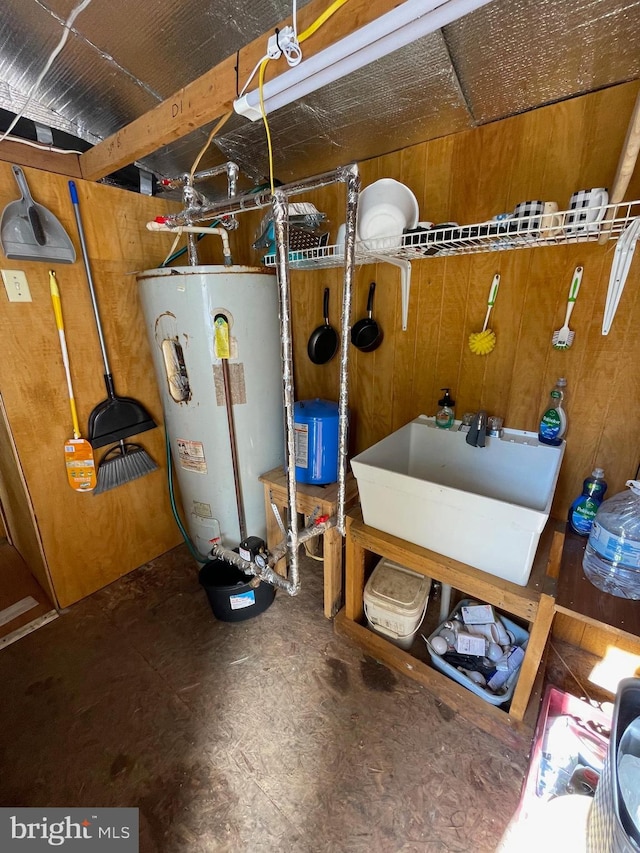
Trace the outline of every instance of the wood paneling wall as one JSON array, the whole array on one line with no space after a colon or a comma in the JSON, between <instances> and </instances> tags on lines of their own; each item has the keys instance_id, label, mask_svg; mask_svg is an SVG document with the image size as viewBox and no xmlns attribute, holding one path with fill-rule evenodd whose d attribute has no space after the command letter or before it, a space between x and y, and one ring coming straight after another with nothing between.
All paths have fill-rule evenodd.
<instances>
[{"instance_id":1,"label":"wood paneling wall","mask_svg":"<svg viewBox=\"0 0 640 853\"><path fill-rule=\"evenodd\" d=\"M48 270L55 267L60 288L78 413L85 437L90 410L106 396L99 344L66 177L25 167L25 174L34 198L58 217L75 243L78 260L72 265L10 261L0 254L0 267L25 271L33 299L32 303L9 303L0 283L0 333L4 351L0 360L0 390L34 514L48 570L59 605L66 607L182 541L169 507L161 406L137 293L135 271L160 265L173 238L148 232L144 223L169 209L167 203L107 186L77 181L81 209L110 362L117 393L138 399L147 407L160 427L136 438L160 466L158 471L99 496L74 492L67 484L62 443L73 433L64 372L50 297ZM0 208L20 196L8 163L0 163ZM10 530L14 544L32 540L34 531ZM0 446L3 461L8 467L15 463L6 439ZM29 553L22 553L36 575L42 574ZM10 506L5 508L8 519L16 517Z\"/></svg>"},{"instance_id":2,"label":"wood paneling wall","mask_svg":"<svg viewBox=\"0 0 640 853\"><path fill-rule=\"evenodd\" d=\"M0 502L6 521L6 529L13 547L18 551L43 590L52 602L57 600L48 568L28 488L13 439L2 398L0 394ZM2 565L3 572L8 568Z\"/></svg>"},{"instance_id":3,"label":"wood paneling wall","mask_svg":"<svg viewBox=\"0 0 640 853\"><path fill-rule=\"evenodd\" d=\"M604 467L612 494L636 473L639 459L640 375L637 368L640 346L639 261L634 261L610 336L602 338L600 329L614 242L420 260L413 263L408 331L401 332L399 272L385 263L357 269L353 321L364 316L369 281L377 280L375 316L384 329L384 343L373 353L351 352L350 389L354 448L361 451L421 413L434 414L442 386L451 386L458 414L482 406L514 428L535 430L549 391L560 375L568 377L568 444L552 513L563 518L583 479L596 463ZM0 362L0 390L33 505L49 571L59 603L66 606L178 543L180 538L168 506L162 429L147 432L139 440L162 467L159 471L100 496L75 494L66 484L61 445L71 432L64 376L49 296L47 264L0 259L2 267L26 271L34 302L9 304L0 290L0 330L5 351ZM633 82L361 163L363 186L387 175L408 184L417 196L423 221L481 222L528 199L556 200L564 209L574 189L611 184L639 84ZM132 272L158 265L168 250L168 237L147 232L143 223L168 208L165 202L80 180L79 194L117 392L140 399L161 424L162 414ZM296 395L300 399L316 396L337 400L338 361L315 367L305 352L309 334L322 320L322 288L331 287L331 322L339 328L342 271L337 269L292 274ZM86 424L90 410L105 396L100 353L81 261L57 267L81 424ZM60 218L81 253L64 176L25 168L33 194ZM493 273L501 272L501 287L490 323L497 335L497 348L486 358L475 357L466 346L469 333L481 328ZM574 347L564 352L551 349L551 333L562 325L571 273L578 264L584 265L582 289L570 324L576 333ZM260 214L243 215L231 239L236 263L256 264L260 255L249 248L257 233ZM304 197L329 214L333 236L344 217L344 189L338 185ZM0 206L18 197L8 164L0 162ZM213 242L204 241L202 262L221 262ZM635 173L627 198L640 198L640 174Z\"/></svg>"},{"instance_id":4,"label":"wood paneling wall","mask_svg":"<svg viewBox=\"0 0 640 853\"><path fill-rule=\"evenodd\" d=\"M422 260L413 263L408 331L401 331L399 270L386 264L358 268L352 322L364 316L369 282L377 280L374 316L384 329L384 341L375 353L351 352L350 405L354 417L355 450L363 450L421 413L435 415L441 387L451 386L458 416L481 407L504 418L507 427L537 431L540 413L558 376L567 377L568 444L552 514L561 519L595 463L605 468L611 494L622 489L626 480L635 475L640 459L640 300L638 296L640 261L634 260L610 335L603 337L600 330L615 242L605 245L581 244ZM575 189L611 185L639 84L631 83L563 102L496 123L419 145L360 164L364 186L383 176L407 183L419 200L421 221L479 223L528 199L554 200L565 210ZM331 323L339 329L342 270L292 273L296 398L319 396L337 400L338 361L315 367L306 356L308 334L322 321L322 288L331 286ZM492 276L501 273L500 291L490 320L497 337L496 349L483 359L468 349L468 333L482 328ZM570 350L558 351L551 347L552 332L562 326L571 276L576 265L584 265L582 288L570 323L576 337ZM330 216L333 237L344 216L344 189L338 185L307 197ZM628 199L640 198L640 173L637 169L627 194Z\"/></svg>"}]
</instances>

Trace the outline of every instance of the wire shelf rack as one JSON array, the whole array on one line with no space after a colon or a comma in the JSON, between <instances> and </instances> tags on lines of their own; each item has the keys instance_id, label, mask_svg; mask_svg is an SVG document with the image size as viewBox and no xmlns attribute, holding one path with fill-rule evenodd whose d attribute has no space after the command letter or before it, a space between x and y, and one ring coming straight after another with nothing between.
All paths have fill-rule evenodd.
<instances>
[{"instance_id":1,"label":"wire shelf rack","mask_svg":"<svg viewBox=\"0 0 640 853\"><path fill-rule=\"evenodd\" d=\"M410 261L426 258L499 251L510 251L516 249L595 242L603 235L609 240L617 240L640 214L640 200L625 203L542 214L516 218L512 217L470 225L448 223L427 229L418 228L399 235L357 242L355 262L360 265L394 259ZM289 253L289 266L294 269L314 269L341 266L344 260L344 246L332 244ZM272 254L264 257L263 262L266 266L276 266L276 255Z\"/></svg>"}]
</instances>

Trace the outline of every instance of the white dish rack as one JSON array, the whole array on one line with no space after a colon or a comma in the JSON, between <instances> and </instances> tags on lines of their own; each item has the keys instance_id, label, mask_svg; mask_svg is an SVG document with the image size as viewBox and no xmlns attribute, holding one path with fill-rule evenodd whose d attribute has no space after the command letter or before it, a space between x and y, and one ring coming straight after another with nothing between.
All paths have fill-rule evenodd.
<instances>
[{"instance_id":1,"label":"white dish rack","mask_svg":"<svg viewBox=\"0 0 640 853\"><path fill-rule=\"evenodd\" d=\"M381 238L375 243L371 240L356 243L356 264L360 265L388 260L412 261L428 257L437 257L526 248L596 242L602 234L616 241L640 214L640 201L631 201L597 208L588 208L589 212L601 217L601 221L587 225L567 224L577 211L563 211L552 214L556 224L544 228L543 215L532 215L524 217L503 219L468 225L446 225L412 233ZM342 265L344 261L344 246L333 244L289 253L289 264L292 269L330 268ZM275 254L265 256L263 263L267 266L275 266L276 258Z\"/></svg>"}]
</instances>

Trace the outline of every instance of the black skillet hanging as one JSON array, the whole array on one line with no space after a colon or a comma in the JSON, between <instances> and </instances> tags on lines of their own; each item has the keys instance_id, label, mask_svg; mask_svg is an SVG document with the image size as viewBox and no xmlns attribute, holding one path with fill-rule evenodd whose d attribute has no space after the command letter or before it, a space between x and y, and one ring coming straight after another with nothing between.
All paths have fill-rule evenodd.
<instances>
[{"instance_id":1,"label":"black skillet hanging","mask_svg":"<svg viewBox=\"0 0 640 853\"><path fill-rule=\"evenodd\" d=\"M372 318L374 295L376 286L376 282L371 282L369 290L367 305L367 317L359 320L351 329L351 341L353 345L363 352L370 352L376 349L380 345L383 335L382 330L376 321Z\"/></svg>"},{"instance_id":2,"label":"black skillet hanging","mask_svg":"<svg viewBox=\"0 0 640 853\"><path fill-rule=\"evenodd\" d=\"M324 290L323 308L324 318L324 324L316 328L312 333L308 342L308 355L311 361L315 364L324 364L331 360L335 354L338 348L338 335L336 331L329 323L329 287Z\"/></svg>"}]
</instances>

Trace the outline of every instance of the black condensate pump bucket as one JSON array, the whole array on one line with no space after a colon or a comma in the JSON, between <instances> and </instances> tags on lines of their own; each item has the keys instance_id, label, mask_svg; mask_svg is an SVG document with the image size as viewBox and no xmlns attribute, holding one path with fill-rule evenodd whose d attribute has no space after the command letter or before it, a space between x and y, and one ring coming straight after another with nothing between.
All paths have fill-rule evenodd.
<instances>
[{"instance_id":1,"label":"black condensate pump bucket","mask_svg":"<svg viewBox=\"0 0 640 853\"><path fill-rule=\"evenodd\" d=\"M277 590L269 583L261 582L254 586L257 579L247 575L238 568L221 559L214 559L203 565L199 573L199 580L205 591L214 615L219 620L227 622L240 622L254 617L265 611L273 602Z\"/></svg>"}]
</instances>

